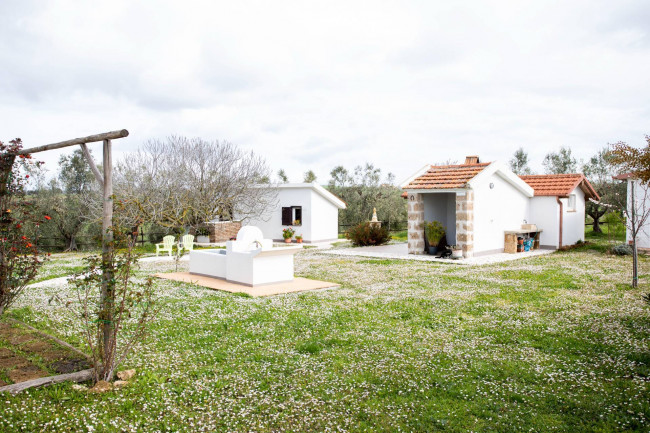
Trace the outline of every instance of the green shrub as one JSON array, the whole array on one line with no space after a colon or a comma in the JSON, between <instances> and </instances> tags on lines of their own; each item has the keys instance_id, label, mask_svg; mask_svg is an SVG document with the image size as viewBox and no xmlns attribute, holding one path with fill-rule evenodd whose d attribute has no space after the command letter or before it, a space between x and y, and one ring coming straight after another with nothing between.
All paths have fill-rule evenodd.
<instances>
[{"instance_id":1,"label":"green shrub","mask_svg":"<svg viewBox=\"0 0 650 433\"><path fill-rule=\"evenodd\" d=\"M613 254L621 256L632 255L633 251L631 246L623 244L620 244L615 246L610 250Z\"/></svg>"},{"instance_id":2,"label":"green shrub","mask_svg":"<svg viewBox=\"0 0 650 433\"><path fill-rule=\"evenodd\" d=\"M443 225L438 221L434 221L430 222L424 222L425 229L425 233L430 246L437 246L445 235L446 231Z\"/></svg>"},{"instance_id":3,"label":"green shrub","mask_svg":"<svg viewBox=\"0 0 650 433\"><path fill-rule=\"evenodd\" d=\"M349 229L346 233L346 238L352 241L353 245L358 246L364 246L381 245L386 243L391 239L388 231L386 228L375 225L370 226L369 222L363 222Z\"/></svg>"}]
</instances>

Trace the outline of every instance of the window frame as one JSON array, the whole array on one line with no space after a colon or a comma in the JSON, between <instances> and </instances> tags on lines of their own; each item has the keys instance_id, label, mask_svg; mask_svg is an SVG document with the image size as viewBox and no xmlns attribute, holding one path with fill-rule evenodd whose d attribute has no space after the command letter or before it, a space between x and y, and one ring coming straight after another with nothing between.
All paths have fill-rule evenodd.
<instances>
[{"instance_id":1,"label":"window frame","mask_svg":"<svg viewBox=\"0 0 650 433\"><path fill-rule=\"evenodd\" d=\"M303 223L302 216L303 218L302 206L283 206L281 209L281 225L285 227L294 226L298 226L296 227L302 226L302 221ZM285 223L288 221L285 218L286 214L285 213L287 209L290 209L291 214L290 215L290 219L289 224ZM294 224L295 220L300 220L300 224ZM300 218L296 218L299 214Z\"/></svg>"},{"instance_id":2,"label":"window frame","mask_svg":"<svg viewBox=\"0 0 650 433\"><path fill-rule=\"evenodd\" d=\"M575 212L577 209L577 198L576 194L571 194L568 196L567 205L567 212Z\"/></svg>"}]
</instances>

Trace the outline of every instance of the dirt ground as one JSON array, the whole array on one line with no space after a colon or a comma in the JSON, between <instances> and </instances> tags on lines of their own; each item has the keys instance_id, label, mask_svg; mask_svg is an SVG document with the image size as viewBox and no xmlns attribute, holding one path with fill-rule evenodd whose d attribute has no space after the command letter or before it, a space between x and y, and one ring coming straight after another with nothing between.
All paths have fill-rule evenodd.
<instances>
[{"instance_id":1,"label":"dirt ground","mask_svg":"<svg viewBox=\"0 0 650 433\"><path fill-rule=\"evenodd\" d=\"M24 328L17 324L1 321L0 326L0 386L27 381L32 379L79 371L90 367L88 361L77 353L34 331Z\"/></svg>"}]
</instances>

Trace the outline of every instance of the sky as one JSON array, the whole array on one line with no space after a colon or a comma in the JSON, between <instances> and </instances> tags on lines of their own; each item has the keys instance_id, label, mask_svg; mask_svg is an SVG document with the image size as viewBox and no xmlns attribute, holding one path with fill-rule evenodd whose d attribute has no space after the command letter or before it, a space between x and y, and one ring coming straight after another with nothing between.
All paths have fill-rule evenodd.
<instances>
[{"instance_id":1,"label":"sky","mask_svg":"<svg viewBox=\"0 0 650 433\"><path fill-rule=\"evenodd\" d=\"M125 158L147 140L174 135L229 141L265 157L273 172L283 168L295 183L311 168L325 184L333 167L341 164L349 169L367 162L395 175L399 183L425 164L450 160L463 161L466 155L479 155L482 161L508 161L519 146L528 152L533 170L541 173L544 155L567 145L578 159L586 159L609 143L624 141L640 147L650 130L650 1L633 1L397 1L143 1L127 0L59 1L3 0L0 4L0 141L21 137L26 148L107 131L129 129L130 137L115 141L115 159ZM61 150L38 155L54 173ZM99 157L101 143L90 146Z\"/></svg>"}]
</instances>

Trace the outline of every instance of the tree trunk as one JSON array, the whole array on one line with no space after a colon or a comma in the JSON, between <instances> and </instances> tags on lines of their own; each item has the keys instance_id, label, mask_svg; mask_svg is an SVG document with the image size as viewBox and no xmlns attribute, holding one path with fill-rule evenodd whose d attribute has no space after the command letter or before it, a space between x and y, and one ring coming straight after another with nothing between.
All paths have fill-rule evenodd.
<instances>
[{"instance_id":1,"label":"tree trunk","mask_svg":"<svg viewBox=\"0 0 650 433\"><path fill-rule=\"evenodd\" d=\"M633 252L633 270L632 287L637 289L638 285L638 251L636 241L634 238L632 246Z\"/></svg>"},{"instance_id":2,"label":"tree trunk","mask_svg":"<svg viewBox=\"0 0 650 433\"><path fill-rule=\"evenodd\" d=\"M65 251L78 251L78 247L76 241L76 237L73 235L67 239L68 241L67 243L68 245Z\"/></svg>"},{"instance_id":3,"label":"tree trunk","mask_svg":"<svg viewBox=\"0 0 650 433\"><path fill-rule=\"evenodd\" d=\"M595 219L595 217L593 220L593 224L592 229L593 233L602 233L602 230L600 226L599 218Z\"/></svg>"}]
</instances>

